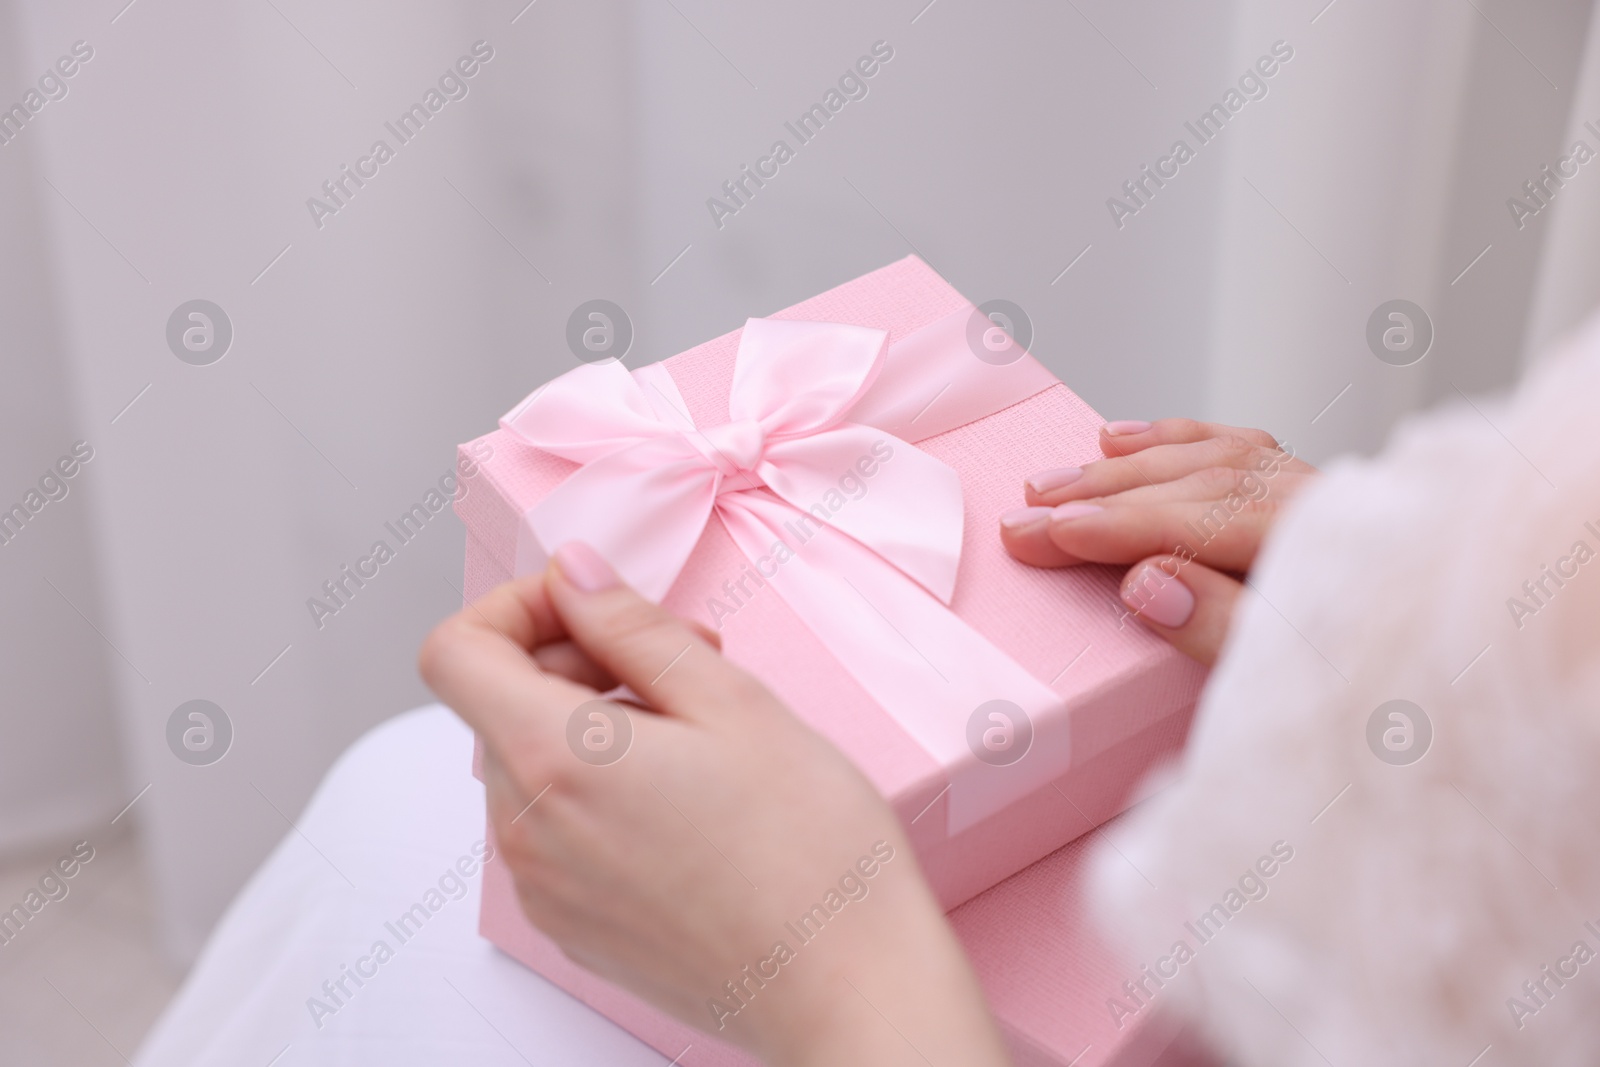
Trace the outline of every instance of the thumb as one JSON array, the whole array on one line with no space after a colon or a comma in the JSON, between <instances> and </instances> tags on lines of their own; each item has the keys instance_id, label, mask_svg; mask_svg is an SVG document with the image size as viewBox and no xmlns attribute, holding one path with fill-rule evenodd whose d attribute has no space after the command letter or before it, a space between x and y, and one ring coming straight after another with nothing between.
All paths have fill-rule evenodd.
<instances>
[{"instance_id":1,"label":"thumb","mask_svg":"<svg viewBox=\"0 0 1600 1067\"><path fill-rule=\"evenodd\" d=\"M1129 611L1180 651L1206 666L1213 665L1227 636L1234 608L1243 586L1234 578L1197 562L1167 555L1148 558L1130 568L1121 585L1120 596Z\"/></svg>"},{"instance_id":2,"label":"thumb","mask_svg":"<svg viewBox=\"0 0 1600 1067\"><path fill-rule=\"evenodd\" d=\"M553 565L546 571L546 591L571 640L603 670L657 710L690 719L705 720L722 707L751 705L751 696L766 693L757 681L720 655L719 643L708 639L703 628L688 623L627 587L607 561L590 546L581 542L567 542L552 553Z\"/></svg>"}]
</instances>

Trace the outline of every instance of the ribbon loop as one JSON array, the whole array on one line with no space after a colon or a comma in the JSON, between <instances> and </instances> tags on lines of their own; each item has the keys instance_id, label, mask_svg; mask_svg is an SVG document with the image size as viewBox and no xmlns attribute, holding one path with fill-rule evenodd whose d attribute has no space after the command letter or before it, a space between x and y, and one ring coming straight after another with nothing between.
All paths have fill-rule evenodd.
<instances>
[{"instance_id":1,"label":"ribbon loop","mask_svg":"<svg viewBox=\"0 0 1600 1067\"><path fill-rule=\"evenodd\" d=\"M748 319L742 332L729 402L729 412L733 421L759 420L771 436L805 436L823 431L842 420L879 375L887 352L887 331L842 324L770 319Z\"/></svg>"},{"instance_id":2,"label":"ribbon loop","mask_svg":"<svg viewBox=\"0 0 1600 1067\"><path fill-rule=\"evenodd\" d=\"M948 603L959 564L963 519L959 479L946 465L904 441L843 420L876 379L887 354L887 331L830 323L751 318L742 333L729 400L730 422L702 430L682 423L680 398L651 396L639 378L617 364L585 365L549 383L501 422L529 444L584 465L524 516L539 542L547 551L568 540L583 540L596 548L640 591L659 600L686 563L705 521L732 495L768 487L796 510L836 527ZM668 375L648 375L651 389L674 391ZM626 521L616 519L619 503L629 512Z\"/></svg>"}]
</instances>

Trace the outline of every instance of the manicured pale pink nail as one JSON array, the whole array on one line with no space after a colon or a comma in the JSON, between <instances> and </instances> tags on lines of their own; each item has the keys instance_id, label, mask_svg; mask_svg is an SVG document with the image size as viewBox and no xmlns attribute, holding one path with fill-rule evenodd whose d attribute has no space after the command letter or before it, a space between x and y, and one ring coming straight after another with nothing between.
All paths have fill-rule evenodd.
<instances>
[{"instance_id":1,"label":"manicured pale pink nail","mask_svg":"<svg viewBox=\"0 0 1600 1067\"><path fill-rule=\"evenodd\" d=\"M1183 626L1193 614L1196 599L1184 583L1162 572L1159 567L1145 566L1134 576L1125 581L1121 595L1124 602L1137 615L1164 627L1175 628Z\"/></svg>"},{"instance_id":2,"label":"manicured pale pink nail","mask_svg":"<svg viewBox=\"0 0 1600 1067\"><path fill-rule=\"evenodd\" d=\"M1105 425L1104 430L1108 436L1117 436L1143 433L1151 429L1151 423L1140 420L1118 420L1109 422Z\"/></svg>"},{"instance_id":3,"label":"manicured pale pink nail","mask_svg":"<svg viewBox=\"0 0 1600 1067\"><path fill-rule=\"evenodd\" d=\"M1083 470L1077 466L1040 471L1026 480L1026 485L1038 494L1044 494L1069 485L1079 480L1083 474Z\"/></svg>"},{"instance_id":4,"label":"manicured pale pink nail","mask_svg":"<svg viewBox=\"0 0 1600 1067\"><path fill-rule=\"evenodd\" d=\"M1051 517L1052 509L1048 507L1039 507L1025 507L1006 512L1000 519L1001 526L1011 532L1015 533L1046 521Z\"/></svg>"},{"instance_id":5,"label":"manicured pale pink nail","mask_svg":"<svg viewBox=\"0 0 1600 1067\"><path fill-rule=\"evenodd\" d=\"M608 562L594 549L584 542L572 541L559 546L553 555L565 578L584 592L599 592L615 587L619 582L618 575Z\"/></svg>"},{"instance_id":6,"label":"manicured pale pink nail","mask_svg":"<svg viewBox=\"0 0 1600 1067\"><path fill-rule=\"evenodd\" d=\"M1101 512L1103 507L1092 504L1075 502L1063 504L1051 509L1051 517L1053 521L1070 520Z\"/></svg>"}]
</instances>

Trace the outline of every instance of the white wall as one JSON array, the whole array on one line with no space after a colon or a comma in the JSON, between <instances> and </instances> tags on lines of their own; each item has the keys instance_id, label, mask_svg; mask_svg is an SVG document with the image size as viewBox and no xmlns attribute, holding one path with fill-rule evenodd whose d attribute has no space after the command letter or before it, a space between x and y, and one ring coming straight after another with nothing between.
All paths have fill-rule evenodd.
<instances>
[{"instance_id":1,"label":"white wall","mask_svg":"<svg viewBox=\"0 0 1600 1067\"><path fill-rule=\"evenodd\" d=\"M5 741L0 746L0 850L21 850L114 815L125 799L113 714L108 647L79 611L92 618L103 618L103 594L89 533L95 514L91 494L103 471L95 459L65 483L67 496L44 505L14 536L8 526L0 550L0 711ZM81 419L57 323L52 282L55 259L39 217L40 194L53 195L40 179L37 156L26 144L0 145L0 339L4 370L0 396L0 511L17 505L80 439L96 447L105 445L100 429ZM15 11L0 3L0 84L7 88L30 82L39 73L18 43Z\"/></svg>"},{"instance_id":2,"label":"white wall","mask_svg":"<svg viewBox=\"0 0 1600 1067\"><path fill-rule=\"evenodd\" d=\"M576 37L614 39L624 31L617 9L534 10L514 26L498 7L370 4L331 11L315 4L224 5L137 3L119 19L41 4L28 7L32 70L81 37L96 48L65 101L50 105L23 135L41 141L41 169L73 203L39 198L60 264L59 298L79 390L76 416L105 441L94 464L99 572L110 577L98 590L86 562L66 589L104 600L94 619L129 659L97 654L91 664L114 679L128 763L122 801L152 784L133 812L142 825L174 955L191 956L232 893L292 820L327 766L351 739L382 718L427 699L412 662L426 627L458 604L462 536L453 516L438 519L339 614L315 628L305 601L453 466L453 444L482 432L526 390L567 365L555 347L569 307L588 295L589 278L627 274L628 234L613 208L627 199L625 69L553 44ZM463 100L452 103L340 213L315 229L304 202L341 163L352 162L478 38L496 49ZM222 305L237 329L231 352L210 367L183 364L166 348L165 321L177 304L201 296ZM168 751L164 726L175 706L198 697L218 703L237 731L231 752L215 766L189 767ZM151 388L112 426L108 423L147 383ZM575 99L589 118L570 121Z\"/></svg>"},{"instance_id":3,"label":"white wall","mask_svg":"<svg viewBox=\"0 0 1600 1067\"><path fill-rule=\"evenodd\" d=\"M1377 447L1395 420L1416 407L1505 386L1514 378L1546 227L1515 228L1504 201L1556 156L1583 53L1589 4L1375 4L1340 0L1312 25L1271 5L1249 4L1235 42L1240 65L1261 39L1286 35L1298 49L1279 98L1235 143L1226 190L1226 239L1221 268L1208 407L1221 421L1265 422L1312 458ZM1416 365L1393 368L1373 358L1364 338L1366 322L1375 307L1392 298L1412 299L1427 311L1436 327L1433 349Z\"/></svg>"}]
</instances>

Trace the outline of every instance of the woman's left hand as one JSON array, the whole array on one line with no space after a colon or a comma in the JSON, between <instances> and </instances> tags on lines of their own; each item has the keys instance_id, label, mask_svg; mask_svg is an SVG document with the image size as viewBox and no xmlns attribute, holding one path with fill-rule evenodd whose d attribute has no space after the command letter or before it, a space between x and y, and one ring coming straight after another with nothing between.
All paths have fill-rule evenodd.
<instances>
[{"instance_id":1,"label":"woman's left hand","mask_svg":"<svg viewBox=\"0 0 1600 1067\"><path fill-rule=\"evenodd\" d=\"M1215 661L1227 633L1242 584L1283 505L1319 474L1264 431L1168 418L1154 423L1113 421L1101 430L1100 447L1106 458L1077 467L1040 472L1025 484L1026 505L1001 517L1001 540L1016 559L1040 567L1061 567L1087 562L1130 565L1120 593L1130 612L1185 653L1207 665Z\"/></svg>"}]
</instances>

